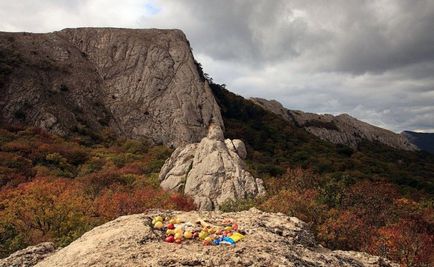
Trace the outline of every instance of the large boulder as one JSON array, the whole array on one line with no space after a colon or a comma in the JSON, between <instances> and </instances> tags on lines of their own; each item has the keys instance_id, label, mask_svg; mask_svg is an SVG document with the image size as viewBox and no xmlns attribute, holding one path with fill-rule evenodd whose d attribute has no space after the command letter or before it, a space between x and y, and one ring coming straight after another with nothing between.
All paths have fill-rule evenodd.
<instances>
[{"instance_id":1,"label":"large boulder","mask_svg":"<svg viewBox=\"0 0 434 267\"><path fill-rule=\"evenodd\" d=\"M223 133L221 127L216 124L212 124L209 129L207 137L203 138L200 143L191 144L177 148L161 169L160 176L161 185L164 189L181 191L188 195L192 196L200 209L205 210L209 210L218 209L220 205L229 200L236 200L259 196L265 193L262 180L254 178L247 170L243 160L246 156L246 149L242 140L236 140L224 139Z\"/></svg>"},{"instance_id":2,"label":"large boulder","mask_svg":"<svg viewBox=\"0 0 434 267\"><path fill-rule=\"evenodd\" d=\"M232 213L208 212L196 212L150 211L144 214L125 216L93 229L74 242L37 264L38 267L47 267L60 266L64 267L89 266L97 267L102 266L251 266L324 266L371 267L392 267L399 266L385 259L360 252L332 251L317 244L312 234L308 229L308 225L294 217L289 217L282 214L265 213L253 208L248 211ZM151 225L152 218L157 215L168 217L176 216L186 222L195 222L200 220L213 224L220 225L222 221L230 219L236 221L240 227L248 233L245 238L232 247L226 245L216 246L203 246L202 242L196 240L184 241L181 245L162 242L164 238L161 230L154 230Z\"/></svg>"}]
</instances>

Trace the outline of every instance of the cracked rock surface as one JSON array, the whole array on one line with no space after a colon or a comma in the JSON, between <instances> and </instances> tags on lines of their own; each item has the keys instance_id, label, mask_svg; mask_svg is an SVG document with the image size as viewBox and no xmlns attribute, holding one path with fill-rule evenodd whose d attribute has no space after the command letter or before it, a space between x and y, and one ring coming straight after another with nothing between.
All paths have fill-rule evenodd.
<instances>
[{"instance_id":1,"label":"cracked rock surface","mask_svg":"<svg viewBox=\"0 0 434 267\"><path fill-rule=\"evenodd\" d=\"M243 159L247 154L244 143L240 140L236 140L224 139L223 133L221 127L213 123L209 129L208 135L202 139L199 143L190 144L176 149L171 156L165 163L160 172L161 187L165 189L180 191L193 197L200 210L212 210L217 209L220 205L229 200L245 199L263 195L265 191L262 180L254 178L246 169Z\"/></svg>"},{"instance_id":2,"label":"cracked rock surface","mask_svg":"<svg viewBox=\"0 0 434 267\"><path fill-rule=\"evenodd\" d=\"M66 267L85 266L253 266L326 266L378 267L399 266L382 258L359 252L331 251L317 244L311 233L307 229L306 224L296 218L280 214L266 213L253 208L248 211L234 213L204 212L148 211L148 213L121 217L115 220L93 229L74 242L50 256L35 266L43 267L60 266ZM168 216L176 216L185 221L194 222L201 219L209 223L216 224L227 218L236 220L239 226L247 231L247 236L234 247L224 245L218 246L203 246L201 242L194 240L186 241L181 244L165 243L161 231L152 229L151 221L154 216L162 214Z\"/></svg>"},{"instance_id":3,"label":"cracked rock surface","mask_svg":"<svg viewBox=\"0 0 434 267\"><path fill-rule=\"evenodd\" d=\"M120 136L133 137L147 137L152 143L177 146L199 141L206 135L208 126L213 122L223 127L219 108L206 81L201 76L193 57L189 43L184 34L179 30L95 28L79 28L44 34L16 33L0 33L0 52L5 62L1 64L0 87L0 96L1 120L8 123L19 123L40 127L61 135L66 135L76 132L98 132L103 128L108 127Z\"/></svg>"}]
</instances>

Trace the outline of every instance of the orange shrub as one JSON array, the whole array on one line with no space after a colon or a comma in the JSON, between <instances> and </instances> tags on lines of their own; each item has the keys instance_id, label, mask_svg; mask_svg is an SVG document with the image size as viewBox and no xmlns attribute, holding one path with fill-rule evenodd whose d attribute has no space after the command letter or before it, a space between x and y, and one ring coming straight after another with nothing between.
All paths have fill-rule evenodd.
<instances>
[{"instance_id":1,"label":"orange shrub","mask_svg":"<svg viewBox=\"0 0 434 267\"><path fill-rule=\"evenodd\" d=\"M420 229L419 225L414 221L400 220L398 223L380 228L375 233L373 240L367 249L371 253L387 257L400 262L405 266L434 266L434 235L427 232L426 229Z\"/></svg>"},{"instance_id":2,"label":"orange shrub","mask_svg":"<svg viewBox=\"0 0 434 267\"><path fill-rule=\"evenodd\" d=\"M139 213L143 212L148 209L153 208L171 209L180 210L191 210L195 208L191 199L177 194L170 195L169 193L162 190L151 187L145 187L143 188L139 188L132 191L117 191L108 189L103 191L95 200L95 205L97 210L97 214L105 219L110 220L123 215Z\"/></svg>"},{"instance_id":3,"label":"orange shrub","mask_svg":"<svg viewBox=\"0 0 434 267\"><path fill-rule=\"evenodd\" d=\"M64 245L70 242L98 223L92 216L92 203L81 193L82 189L76 186L75 182L67 179L51 178L38 178L30 182L21 184L14 188L4 189L0 191L0 232L0 236L5 237L0 245L0 251L6 254L12 250L19 249L29 245L35 244L46 241L55 241L60 245Z\"/></svg>"},{"instance_id":4,"label":"orange shrub","mask_svg":"<svg viewBox=\"0 0 434 267\"><path fill-rule=\"evenodd\" d=\"M95 197L104 189L110 188L111 186L122 185L126 185L126 181L122 177L120 173L115 169L109 169L94 173L81 177L77 178L85 187L85 192L91 196L91 197Z\"/></svg>"},{"instance_id":5,"label":"orange shrub","mask_svg":"<svg viewBox=\"0 0 434 267\"><path fill-rule=\"evenodd\" d=\"M351 209L358 217L362 219L365 224L372 226L379 227L384 226L389 219L394 207L393 204L395 200L399 197L399 192L396 186L388 183L380 182L361 181L355 184L346 190L345 190L341 206L342 209Z\"/></svg>"},{"instance_id":6,"label":"orange shrub","mask_svg":"<svg viewBox=\"0 0 434 267\"><path fill-rule=\"evenodd\" d=\"M302 192L286 190L280 191L277 195L273 196L260 205L260 208L265 211L286 213L286 214L297 217L302 220L308 222L320 222L322 219L325 206L318 203L316 199L318 196L318 191L311 189Z\"/></svg>"},{"instance_id":7,"label":"orange shrub","mask_svg":"<svg viewBox=\"0 0 434 267\"><path fill-rule=\"evenodd\" d=\"M60 144L47 144L45 143L38 146L38 151L47 154L58 153L67 159L70 164L76 165L84 163L89 157L87 149L86 149L75 143L67 142Z\"/></svg>"},{"instance_id":8,"label":"orange shrub","mask_svg":"<svg viewBox=\"0 0 434 267\"><path fill-rule=\"evenodd\" d=\"M320 240L325 243L328 247L333 249L356 250L361 250L369 241L372 234L372 228L363 221L355 212L347 210L345 211L341 211L334 209L329 211L329 217L323 224L319 225L317 229Z\"/></svg>"},{"instance_id":9,"label":"orange shrub","mask_svg":"<svg viewBox=\"0 0 434 267\"><path fill-rule=\"evenodd\" d=\"M26 154L31 152L32 150L32 146L28 140L13 140L15 141L11 141L3 145L1 148L3 151L12 152L18 152L21 154Z\"/></svg>"},{"instance_id":10,"label":"orange shrub","mask_svg":"<svg viewBox=\"0 0 434 267\"><path fill-rule=\"evenodd\" d=\"M32 168L32 162L23 157L7 152L0 152L0 187L8 184L11 185L15 185L21 182L27 181L29 177L33 176L34 172Z\"/></svg>"},{"instance_id":11,"label":"orange shrub","mask_svg":"<svg viewBox=\"0 0 434 267\"><path fill-rule=\"evenodd\" d=\"M309 169L304 169L300 167L295 168L288 168L286 172L282 177L276 178L271 178L265 179L265 186L269 194L273 195L279 192L280 190L284 189L299 190L297 191L316 188L318 185L319 177L315 174Z\"/></svg>"},{"instance_id":12,"label":"orange shrub","mask_svg":"<svg viewBox=\"0 0 434 267\"><path fill-rule=\"evenodd\" d=\"M183 194L174 192L170 194L170 196L168 204L168 209L182 210L187 211L193 210L197 208L192 198L184 195Z\"/></svg>"}]
</instances>

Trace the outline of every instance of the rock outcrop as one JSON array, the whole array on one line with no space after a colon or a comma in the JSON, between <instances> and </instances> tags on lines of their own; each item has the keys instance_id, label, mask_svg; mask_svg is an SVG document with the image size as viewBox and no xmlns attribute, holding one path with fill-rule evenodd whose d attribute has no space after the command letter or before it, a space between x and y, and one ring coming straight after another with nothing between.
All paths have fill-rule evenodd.
<instances>
[{"instance_id":1,"label":"rock outcrop","mask_svg":"<svg viewBox=\"0 0 434 267\"><path fill-rule=\"evenodd\" d=\"M243 161L247 154L244 143L240 140L236 140L224 139L223 132L219 125L212 124L209 129L208 135L202 139L200 143L196 143L177 148L161 169L160 176L161 185L164 189L180 191L192 196L198 206L202 210L210 210L217 209L220 205L229 200L236 200L259 196L265 193L262 180L254 178L246 169Z\"/></svg>"},{"instance_id":2,"label":"rock outcrop","mask_svg":"<svg viewBox=\"0 0 434 267\"><path fill-rule=\"evenodd\" d=\"M122 136L133 137L142 136L147 138L153 143L161 143L176 146L199 141L206 135L208 126L213 123L223 126L219 108L206 81L201 75L192 55L188 40L180 30L145 30L102 28L80 28L45 34L13 33L0 33L0 52L3 58L0 63L0 97L1 121L8 123L21 123L44 128L55 133L65 135L77 132L98 132L105 126Z\"/></svg>"},{"instance_id":3,"label":"rock outcrop","mask_svg":"<svg viewBox=\"0 0 434 267\"><path fill-rule=\"evenodd\" d=\"M60 266L64 267L89 266L231 266L334 266L375 267L399 266L382 258L359 252L331 251L317 244L313 236L308 230L306 224L296 218L278 214L265 213L253 208L248 211L233 213L205 212L189 212L151 211L146 214L131 215L122 217L93 229L71 244L40 262L35 266L42 267ZM227 218L236 220L240 227L247 231L247 236L234 247L224 245L218 246L203 246L201 242L193 240L183 242L182 245L165 243L161 231L152 229L151 224L152 217L162 214L169 216L176 216L184 221L196 222L199 218L215 225Z\"/></svg>"},{"instance_id":4,"label":"rock outcrop","mask_svg":"<svg viewBox=\"0 0 434 267\"><path fill-rule=\"evenodd\" d=\"M259 98L250 98L254 103L269 111L279 115L287 121L305 129L309 132L321 139L328 141L335 144L343 144L355 149L357 148L359 143L365 140L373 142L378 142L397 149L413 151L417 150L417 147L411 143L408 139L401 135L385 129L371 125L348 115L349 114L343 114L335 116L328 114L322 115L286 109L278 102L274 100L267 100Z\"/></svg>"},{"instance_id":5,"label":"rock outcrop","mask_svg":"<svg viewBox=\"0 0 434 267\"><path fill-rule=\"evenodd\" d=\"M46 242L37 245L28 247L22 250L16 252L12 254L8 257L4 259L0 259L0 267L30 267L35 265L47 257L53 254L56 250L54 244L50 242Z\"/></svg>"}]
</instances>

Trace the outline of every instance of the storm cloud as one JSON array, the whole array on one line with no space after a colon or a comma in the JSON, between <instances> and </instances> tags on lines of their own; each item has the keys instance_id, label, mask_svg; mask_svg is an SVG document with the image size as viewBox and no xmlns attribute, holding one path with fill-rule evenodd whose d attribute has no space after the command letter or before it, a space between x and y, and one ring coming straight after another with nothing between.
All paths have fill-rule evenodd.
<instances>
[{"instance_id":1,"label":"storm cloud","mask_svg":"<svg viewBox=\"0 0 434 267\"><path fill-rule=\"evenodd\" d=\"M44 32L58 30L66 27L99 26L142 28L178 28L183 30L189 39L196 57L215 82L225 83L230 90L247 97L255 96L278 100L288 108L320 113L346 113L373 124L399 132L403 130L434 131L434 0L337 0L331 1L267 0L210 0L206 1L192 0L126 0L122 1L108 0L12 1L0 0L0 30Z\"/></svg>"}]
</instances>

